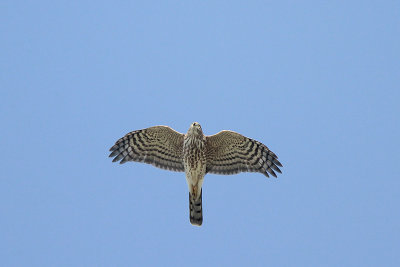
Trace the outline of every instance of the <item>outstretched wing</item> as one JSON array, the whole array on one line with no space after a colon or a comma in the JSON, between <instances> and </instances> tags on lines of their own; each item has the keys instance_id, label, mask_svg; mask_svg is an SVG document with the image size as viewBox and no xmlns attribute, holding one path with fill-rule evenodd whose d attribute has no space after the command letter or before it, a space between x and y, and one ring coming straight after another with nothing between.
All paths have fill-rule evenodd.
<instances>
[{"instance_id":1,"label":"outstretched wing","mask_svg":"<svg viewBox=\"0 0 400 267\"><path fill-rule=\"evenodd\" d=\"M222 131L214 135L206 137L206 153L207 161L206 172L210 173L227 175L242 172L259 172L269 177L268 173L276 177L275 171L281 173L280 167L283 165L278 161L278 157L263 144L255 140L246 137L232 131Z\"/></svg>"},{"instance_id":2,"label":"outstretched wing","mask_svg":"<svg viewBox=\"0 0 400 267\"><path fill-rule=\"evenodd\" d=\"M166 126L156 126L131 132L118 140L110 149L111 153L108 157L114 157L113 162L120 161L120 165L128 161L132 161L148 163L160 168L175 171L184 171L183 158L183 145L184 135Z\"/></svg>"}]
</instances>

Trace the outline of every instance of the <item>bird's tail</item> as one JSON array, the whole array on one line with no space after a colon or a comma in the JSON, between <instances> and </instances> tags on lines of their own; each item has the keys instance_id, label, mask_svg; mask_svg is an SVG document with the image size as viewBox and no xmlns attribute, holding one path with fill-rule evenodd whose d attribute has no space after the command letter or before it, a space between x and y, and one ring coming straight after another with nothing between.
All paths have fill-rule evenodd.
<instances>
[{"instance_id":1,"label":"bird's tail","mask_svg":"<svg viewBox=\"0 0 400 267\"><path fill-rule=\"evenodd\" d=\"M201 226L203 221L202 206L202 189L200 195L197 199L193 199L190 192L189 193L189 210L190 220L191 224L199 226Z\"/></svg>"}]
</instances>

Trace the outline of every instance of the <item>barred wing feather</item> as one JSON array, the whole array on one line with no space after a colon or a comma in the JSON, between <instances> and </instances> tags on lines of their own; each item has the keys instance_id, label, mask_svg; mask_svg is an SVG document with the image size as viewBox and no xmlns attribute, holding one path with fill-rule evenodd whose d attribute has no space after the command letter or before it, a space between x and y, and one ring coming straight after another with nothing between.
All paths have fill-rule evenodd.
<instances>
[{"instance_id":1,"label":"barred wing feather","mask_svg":"<svg viewBox=\"0 0 400 267\"><path fill-rule=\"evenodd\" d=\"M183 158L183 145L184 135L166 126L156 126L131 132L118 140L110 149L111 153L108 157L114 157L113 162L120 161L120 164L130 161L142 162L154 165L159 168L175 171L184 171Z\"/></svg>"},{"instance_id":2,"label":"barred wing feather","mask_svg":"<svg viewBox=\"0 0 400 267\"><path fill-rule=\"evenodd\" d=\"M276 172L281 173L280 167L283 165L278 161L278 157L265 145L255 140L246 137L238 133L231 131L222 131L214 135L206 137L206 151L207 165L206 172L209 173L229 175L244 172L260 172L269 178L269 173L276 178Z\"/></svg>"}]
</instances>

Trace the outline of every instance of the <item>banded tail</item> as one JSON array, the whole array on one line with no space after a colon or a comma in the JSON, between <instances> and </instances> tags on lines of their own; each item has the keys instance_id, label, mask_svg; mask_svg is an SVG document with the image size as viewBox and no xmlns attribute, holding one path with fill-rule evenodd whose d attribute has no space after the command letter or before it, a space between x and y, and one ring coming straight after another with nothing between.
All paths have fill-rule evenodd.
<instances>
[{"instance_id":1,"label":"banded tail","mask_svg":"<svg viewBox=\"0 0 400 267\"><path fill-rule=\"evenodd\" d=\"M194 225L201 226L203 221L202 206L202 189L200 195L197 200L194 200L189 191L189 207L190 223Z\"/></svg>"}]
</instances>

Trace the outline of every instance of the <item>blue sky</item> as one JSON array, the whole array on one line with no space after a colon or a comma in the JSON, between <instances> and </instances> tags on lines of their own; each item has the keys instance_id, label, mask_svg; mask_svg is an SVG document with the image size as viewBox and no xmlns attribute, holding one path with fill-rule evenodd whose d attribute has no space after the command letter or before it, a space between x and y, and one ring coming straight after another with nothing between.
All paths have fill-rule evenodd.
<instances>
[{"instance_id":1,"label":"blue sky","mask_svg":"<svg viewBox=\"0 0 400 267\"><path fill-rule=\"evenodd\" d=\"M22 1L6 1L0 3L0 123L1 167L0 190L0 258L3 266L205 266L399 266L400 231L399 198L400 30L399 1ZM246 173L233 176L206 175L203 188L204 224L199 228L189 224L187 186L183 173L169 172L140 163L114 164L108 156L110 146L127 132L156 125L168 125L180 132L186 132L193 120L200 122L206 135L210 135L224 129L234 130L264 143L277 154L284 167L278 178L267 179L262 174Z\"/></svg>"}]
</instances>

